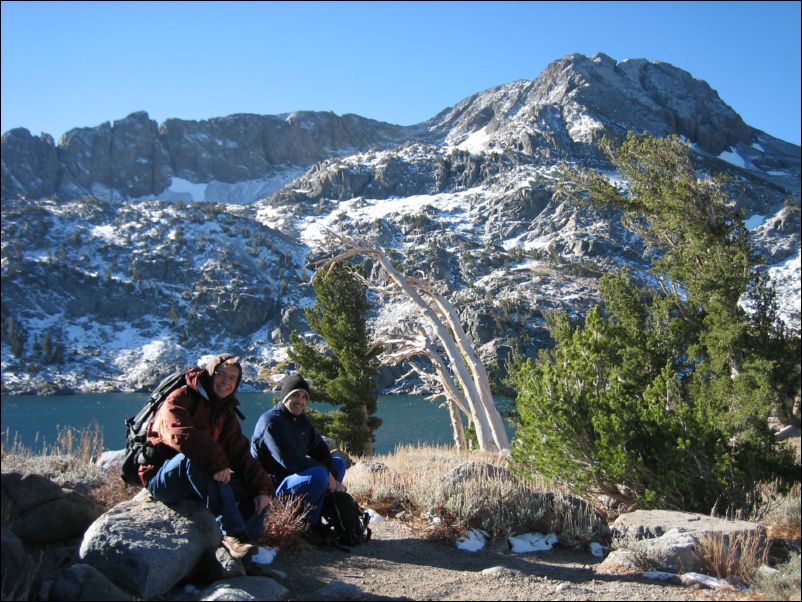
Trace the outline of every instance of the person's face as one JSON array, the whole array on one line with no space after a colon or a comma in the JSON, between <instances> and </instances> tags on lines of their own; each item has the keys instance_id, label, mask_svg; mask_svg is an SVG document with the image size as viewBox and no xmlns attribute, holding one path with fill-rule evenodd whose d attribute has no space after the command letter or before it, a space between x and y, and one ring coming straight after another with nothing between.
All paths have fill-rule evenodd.
<instances>
[{"instance_id":1,"label":"person's face","mask_svg":"<svg viewBox=\"0 0 802 602\"><path fill-rule=\"evenodd\" d=\"M307 393L302 390L295 391L285 400L284 405L293 415L297 416L301 415L304 411L309 399Z\"/></svg>"},{"instance_id":2,"label":"person's face","mask_svg":"<svg viewBox=\"0 0 802 602\"><path fill-rule=\"evenodd\" d=\"M219 399L223 399L233 393L236 387L239 376L239 369L235 366L228 366L226 367L218 367L215 371L213 377L213 389L216 395Z\"/></svg>"}]
</instances>

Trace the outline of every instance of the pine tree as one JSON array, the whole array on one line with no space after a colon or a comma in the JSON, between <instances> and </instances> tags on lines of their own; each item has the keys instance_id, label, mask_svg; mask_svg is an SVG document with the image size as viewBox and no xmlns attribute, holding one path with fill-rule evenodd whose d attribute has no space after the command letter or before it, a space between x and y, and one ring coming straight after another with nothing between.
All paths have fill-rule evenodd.
<instances>
[{"instance_id":1,"label":"pine tree","mask_svg":"<svg viewBox=\"0 0 802 602\"><path fill-rule=\"evenodd\" d=\"M670 507L708 512L714 507L746 510L756 481L794 476L787 456L777 451L766 420L784 398L799 392L799 354L788 360L789 352L800 343L785 334L772 313L771 297L754 272L754 258L743 222L716 181L698 178L685 146L675 137L664 139L630 135L618 150L605 143L610 158L630 182L626 196L599 175L574 174L593 200L624 209L624 222L657 250L652 269L661 290L638 289L626 271L602 278L599 289L604 306L592 309L582 325L571 324L563 314L549 320L556 348L539 356L537 362L518 362L513 371L522 423L513 452L518 471L529 472L532 468L589 494L602 494L634 505ZM748 291L757 291L757 311L748 316L738 302Z\"/></svg>"},{"instance_id":2,"label":"pine tree","mask_svg":"<svg viewBox=\"0 0 802 602\"><path fill-rule=\"evenodd\" d=\"M293 333L290 359L298 363L303 374L312 381L315 389L329 402L338 406L338 410L328 415L325 425L317 424L325 434L344 443L348 449L366 455L372 454L373 433L382 421L375 416L377 404L374 392L377 369L375 360L378 350L372 348L367 331L367 312L369 308L365 287L351 272L352 268L339 262L316 273L312 282L317 304L305 311L310 327L324 339L326 348L323 352Z\"/></svg>"}]
</instances>

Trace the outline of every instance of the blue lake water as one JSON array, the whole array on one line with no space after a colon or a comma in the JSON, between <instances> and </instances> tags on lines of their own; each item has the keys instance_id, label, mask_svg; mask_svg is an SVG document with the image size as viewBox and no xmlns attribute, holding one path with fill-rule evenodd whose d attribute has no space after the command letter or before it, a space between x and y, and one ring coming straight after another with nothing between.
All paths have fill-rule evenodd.
<instances>
[{"instance_id":1,"label":"blue lake water","mask_svg":"<svg viewBox=\"0 0 802 602\"><path fill-rule=\"evenodd\" d=\"M112 393L108 394L80 394L64 396L1 396L0 430L5 434L8 430L10 442L16 434L22 444L37 451L45 444L52 445L62 427L85 429L95 422L102 428L105 449L119 449L124 447L124 420L138 411L147 399L147 394ZM374 453L382 454L391 452L399 444L440 444L449 445L453 443L447 410L419 396L397 395L393 396L379 396L377 415L384 421L375 434ZM240 408L246 417L242 424L244 434L249 438L260 415L272 406L273 393L239 393ZM320 411L330 411L333 406L323 403L314 403L309 406ZM500 409L510 407L511 400L499 397L495 400Z\"/></svg>"}]
</instances>

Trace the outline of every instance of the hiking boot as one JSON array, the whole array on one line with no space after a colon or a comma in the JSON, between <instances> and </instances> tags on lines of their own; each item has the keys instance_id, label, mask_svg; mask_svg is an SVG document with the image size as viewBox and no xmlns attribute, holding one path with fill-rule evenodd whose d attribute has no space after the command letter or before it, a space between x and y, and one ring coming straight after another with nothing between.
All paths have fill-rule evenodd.
<instances>
[{"instance_id":1,"label":"hiking boot","mask_svg":"<svg viewBox=\"0 0 802 602\"><path fill-rule=\"evenodd\" d=\"M236 559L240 559L253 554L257 552L257 547L237 536L224 536L222 540L222 544L228 551L231 556Z\"/></svg>"}]
</instances>

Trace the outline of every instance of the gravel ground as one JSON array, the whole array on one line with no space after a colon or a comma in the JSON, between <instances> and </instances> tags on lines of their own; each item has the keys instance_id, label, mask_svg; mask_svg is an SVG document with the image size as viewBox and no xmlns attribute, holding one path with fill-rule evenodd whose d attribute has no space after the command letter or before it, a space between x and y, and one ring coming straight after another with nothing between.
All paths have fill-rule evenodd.
<instances>
[{"instance_id":1,"label":"gravel ground","mask_svg":"<svg viewBox=\"0 0 802 602\"><path fill-rule=\"evenodd\" d=\"M424 541L398 520L372 523L373 540L347 552L331 547L318 547L303 543L293 549L281 551L271 567L288 575L280 581L290 589L290 600L348 599L353 600L726 600L739 599L736 594L651 581L639 576L627 577L596 574L594 568L601 560L588 553L561 549L531 554L511 554L505 542L478 552L461 551L453 545Z\"/></svg>"}]
</instances>

